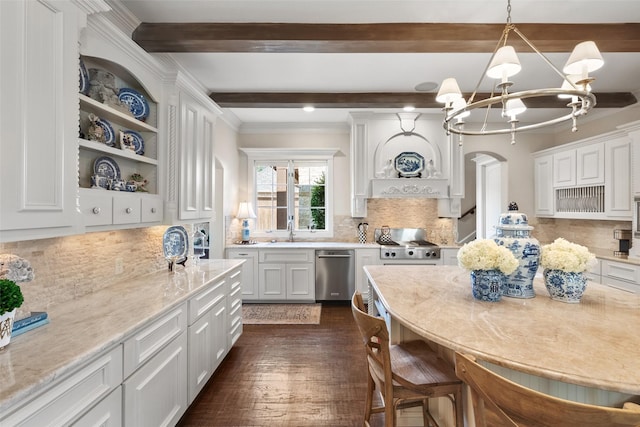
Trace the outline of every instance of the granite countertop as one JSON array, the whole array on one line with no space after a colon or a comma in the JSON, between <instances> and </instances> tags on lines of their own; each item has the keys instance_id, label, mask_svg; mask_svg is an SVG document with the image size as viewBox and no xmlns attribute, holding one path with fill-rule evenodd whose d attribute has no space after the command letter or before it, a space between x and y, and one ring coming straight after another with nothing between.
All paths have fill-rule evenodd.
<instances>
[{"instance_id":1,"label":"granite countertop","mask_svg":"<svg viewBox=\"0 0 640 427\"><path fill-rule=\"evenodd\" d=\"M618 256L614 255L614 251L605 249L597 248L589 248L590 252L591 252L598 258L603 259L636 265L640 265L640 258L638 258L626 255L627 256Z\"/></svg>"},{"instance_id":2,"label":"granite countertop","mask_svg":"<svg viewBox=\"0 0 640 427\"><path fill-rule=\"evenodd\" d=\"M258 242L254 244L231 244L226 246L226 248L263 249L271 248L276 249L284 249L288 248L293 249L364 249L369 248L378 249L380 248L380 244L373 242L368 243L340 242L336 242L328 241L324 242L314 241L296 241L292 242L284 241L278 241L276 242ZM459 248L459 246L451 245L439 245L440 248Z\"/></svg>"},{"instance_id":3,"label":"granite countertop","mask_svg":"<svg viewBox=\"0 0 640 427\"><path fill-rule=\"evenodd\" d=\"M0 412L21 399L38 392L56 379L71 372L102 352L123 341L156 317L186 301L209 283L245 261L243 260L203 260L200 265L186 268L179 266L172 273L164 269L123 282L48 309L49 324L12 338L10 344L0 352Z\"/></svg>"},{"instance_id":4,"label":"granite countertop","mask_svg":"<svg viewBox=\"0 0 640 427\"><path fill-rule=\"evenodd\" d=\"M640 346L640 296L590 282L580 304L570 304L551 300L540 276L533 281L536 297L528 299L505 298L495 303L476 301L471 294L469 272L454 266L366 266L365 271L381 301L395 320L420 336L452 350L473 354L480 359L500 366L538 376L569 383L627 394L640 395L640 358L637 353Z\"/></svg>"}]
</instances>

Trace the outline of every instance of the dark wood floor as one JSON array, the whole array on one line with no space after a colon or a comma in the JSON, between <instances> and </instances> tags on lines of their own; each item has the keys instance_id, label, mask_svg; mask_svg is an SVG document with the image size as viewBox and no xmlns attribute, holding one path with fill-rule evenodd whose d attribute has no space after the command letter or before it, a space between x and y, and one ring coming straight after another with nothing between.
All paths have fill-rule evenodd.
<instances>
[{"instance_id":1,"label":"dark wood floor","mask_svg":"<svg viewBox=\"0 0 640 427\"><path fill-rule=\"evenodd\" d=\"M366 385L366 363L364 349L349 305L323 305L320 325L244 325L244 332L214 375L180 421L179 427L226 426L329 426L333 427L362 426ZM383 415L376 415L371 419L379 426L383 424L382 419L372 419Z\"/></svg>"}]
</instances>

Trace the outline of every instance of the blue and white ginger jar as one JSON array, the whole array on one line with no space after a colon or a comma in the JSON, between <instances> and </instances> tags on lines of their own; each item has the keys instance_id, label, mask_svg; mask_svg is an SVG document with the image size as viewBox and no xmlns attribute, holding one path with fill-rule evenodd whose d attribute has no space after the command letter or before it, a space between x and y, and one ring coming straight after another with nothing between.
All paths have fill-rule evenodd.
<instances>
[{"instance_id":1,"label":"blue and white ginger jar","mask_svg":"<svg viewBox=\"0 0 640 427\"><path fill-rule=\"evenodd\" d=\"M528 219L526 214L517 211L518 207L514 202L509 205L509 212L501 214L494 239L497 244L508 248L519 262L518 268L512 273L506 276L506 285L504 289L503 295L508 297L521 298L531 298L535 297L535 292L533 286L533 281L538 269L541 249L538 240L529 235L533 227L528 225Z\"/></svg>"}]
</instances>

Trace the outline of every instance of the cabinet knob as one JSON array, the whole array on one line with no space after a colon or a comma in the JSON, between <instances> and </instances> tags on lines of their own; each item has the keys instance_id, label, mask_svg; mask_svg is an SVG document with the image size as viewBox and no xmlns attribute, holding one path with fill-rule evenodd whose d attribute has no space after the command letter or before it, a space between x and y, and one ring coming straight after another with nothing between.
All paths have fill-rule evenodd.
<instances>
[{"instance_id":1,"label":"cabinet knob","mask_svg":"<svg viewBox=\"0 0 640 427\"><path fill-rule=\"evenodd\" d=\"M92 210L93 214L100 214L101 210L100 207L94 207Z\"/></svg>"},{"instance_id":2,"label":"cabinet knob","mask_svg":"<svg viewBox=\"0 0 640 427\"><path fill-rule=\"evenodd\" d=\"M154 207L151 208L151 213L156 213L156 208Z\"/></svg>"},{"instance_id":3,"label":"cabinet knob","mask_svg":"<svg viewBox=\"0 0 640 427\"><path fill-rule=\"evenodd\" d=\"M131 208L127 208L126 207L125 212L128 214L132 213L132 209Z\"/></svg>"}]
</instances>

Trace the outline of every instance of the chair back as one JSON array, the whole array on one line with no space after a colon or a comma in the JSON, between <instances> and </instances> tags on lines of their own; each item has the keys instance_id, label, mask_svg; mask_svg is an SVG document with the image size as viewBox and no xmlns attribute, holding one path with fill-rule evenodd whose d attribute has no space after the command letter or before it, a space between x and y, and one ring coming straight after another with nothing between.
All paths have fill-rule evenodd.
<instances>
[{"instance_id":1,"label":"chair back","mask_svg":"<svg viewBox=\"0 0 640 427\"><path fill-rule=\"evenodd\" d=\"M364 304L360 293L356 292L353 296L352 301L352 311L354 318L362 337L367 353L367 358L370 374L376 385L383 396L393 396L393 386L389 345L389 336L386 324L382 318L371 316L364 311Z\"/></svg>"},{"instance_id":2,"label":"chair back","mask_svg":"<svg viewBox=\"0 0 640 427\"><path fill-rule=\"evenodd\" d=\"M456 353L456 375L471 388L475 419L477 427L498 426L523 427L527 426L546 427L603 427L640 427L640 413L622 409L584 404L557 398L522 386L494 373L476 362L473 357ZM486 409L490 410L500 420L488 422Z\"/></svg>"}]
</instances>

